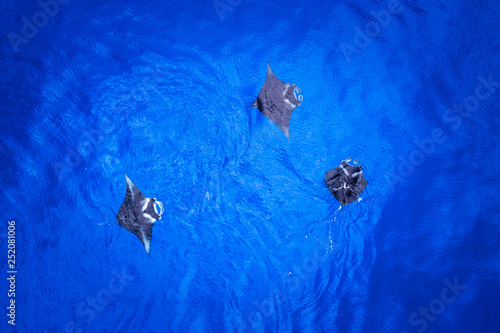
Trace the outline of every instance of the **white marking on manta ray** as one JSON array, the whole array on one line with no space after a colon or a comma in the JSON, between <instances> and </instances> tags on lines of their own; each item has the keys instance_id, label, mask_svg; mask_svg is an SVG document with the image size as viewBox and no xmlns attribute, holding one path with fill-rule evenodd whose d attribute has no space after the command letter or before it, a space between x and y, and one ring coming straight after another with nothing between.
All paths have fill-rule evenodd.
<instances>
[{"instance_id":1,"label":"white marking on manta ray","mask_svg":"<svg viewBox=\"0 0 500 333\"><path fill-rule=\"evenodd\" d=\"M150 240L149 240L145 237L144 233L141 228L142 238L142 240L144 244L144 246L149 256L150 252Z\"/></svg>"},{"instance_id":2,"label":"white marking on manta ray","mask_svg":"<svg viewBox=\"0 0 500 333\"><path fill-rule=\"evenodd\" d=\"M288 100L290 99L285 98L284 101L285 102L292 107L294 107L294 105Z\"/></svg>"},{"instance_id":3,"label":"white marking on manta ray","mask_svg":"<svg viewBox=\"0 0 500 333\"><path fill-rule=\"evenodd\" d=\"M143 216L145 220L146 221L152 224L155 224L153 223L157 221L149 214L144 212L143 215Z\"/></svg>"},{"instance_id":4,"label":"white marking on manta ray","mask_svg":"<svg viewBox=\"0 0 500 333\"><path fill-rule=\"evenodd\" d=\"M349 174L347 170L341 165L343 164L339 165L339 168L343 171L346 176L349 176Z\"/></svg>"},{"instance_id":5,"label":"white marking on manta ray","mask_svg":"<svg viewBox=\"0 0 500 333\"><path fill-rule=\"evenodd\" d=\"M282 93L283 96L285 96L288 90L288 87L291 85L286 83L285 82L285 87Z\"/></svg>"},{"instance_id":6,"label":"white marking on manta ray","mask_svg":"<svg viewBox=\"0 0 500 333\"><path fill-rule=\"evenodd\" d=\"M345 186L348 184L345 182L344 181L343 185L337 188L333 188L333 190L337 191L343 189L347 189L351 187L349 186Z\"/></svg>"},{"instance_id":7,"label":"white marking on manta ray","mask_svg":"<svg viewBox=\"0 0 500 333\"><path fill-rule=\"evenodd\" d=\"M356 172L352 174L352 177L356 177L361 174L362 176L363 172L361 171L357 172Z\"/></svg>"},{"instance_id":8,"label":"white marking on manta ray","mask_svg":"<svg viewBox=\"0 0 500 333\"><path fill-rule=\"evenodd\" d=\"M150 200L151 199L146 197L141 203L142 204L141 211L144 212L146 210Z\"/></svg>"},{"instance_id":9,"label":"white marking on manta ray","mask_svg":"<svg viewBox=\"0 0 500 333\"><path fill-rule=\"evenodd\" d=\"M134 193L133 189L135 186L127 175L126 176L127 188L130 190L132 198L132 202L134 202Z\"/></svg>"}]
</instances>

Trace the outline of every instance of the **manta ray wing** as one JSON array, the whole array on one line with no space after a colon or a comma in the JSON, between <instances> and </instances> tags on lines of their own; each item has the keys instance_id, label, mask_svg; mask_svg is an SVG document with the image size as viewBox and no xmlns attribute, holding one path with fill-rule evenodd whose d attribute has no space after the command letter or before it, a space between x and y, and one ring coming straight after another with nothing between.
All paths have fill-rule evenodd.
<instances>
[{"instance_id":1,"label":"manta ray wing","mask_svg":"<svg viewBox=\"0 0 500 333\"><path fill-rule=\"evenodd\" d=\"M302 102L302 95L297 99L294 92L300 93L300 89L296 85L286 83L277 78L268 64L267 67L267 76L265 82L252 106L260 110L262 114L277 124L287 137L290 140L289 129L289 125L292 112Z\"/></svg>"},{"instance_id":2,"label":"manta ray wing","mask_svg":"<svg viewBox=\"0 0 500 333\"><path fill-rule=\"evenodd\" d=\"M157 219L161 219L161 214L156 210L155 202L161 205L155 198L149 198L143 195L134 183L130 179L127 175L125 175L127 184L126 195L124 201L121 206L116 217L118 224L136 235L142 242L148 255L150 254L150 246L152 235L152 228Z\"/></svg>"},{"instance_id":3,"label":"manta ray wing","mask_svg":"<svg viewBox=\"0 0 500 333\"><path fill-rule=\"evenodd\" d=\"M346 159L336 168L326 172L325 177L325 182L332 195L343 205L350 203L358 199L359 195L364 191L368 183L363 175L362 166L353 166L348 164L349 159Z\"/></svg>"}]
</instances>

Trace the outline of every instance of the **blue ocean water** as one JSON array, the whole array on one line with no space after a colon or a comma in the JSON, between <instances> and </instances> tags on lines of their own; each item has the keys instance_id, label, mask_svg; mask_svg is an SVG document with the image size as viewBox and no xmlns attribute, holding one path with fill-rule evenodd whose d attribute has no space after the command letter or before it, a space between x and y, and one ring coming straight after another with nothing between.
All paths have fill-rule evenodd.
<instances>
[{"instance_id":1,"label":"blue ocean water","mask_svg":"<svg viewBox=\"0 0 500 333\"><path fill-rule=\"evenodd\" d=\"M500 92L499 1L444 2L403 0L325 2L321 1L255 1L239 0L138 2L5 0L0 5L1 10L0 234L2 332L499 332L500 287L499 120ZM117 225L114 219L125 196L125 172L146 196L158 198L166 208L162 218L154 224L150 257L136 236ZM292 114L289 141L277 126L251 106L265 80L268 61L279 78L301 88L304 101ZM324 174L347 157L359 160L369 183L359 201L342 207L323 185ZM15 267L8 262L8 239L15 239ZM9 221L15 221L15 238L9 238ZM14 318L7 316L11 300L15 300ZM9 295L13 276L15 297Z\"/></svg>"}]
</instances>

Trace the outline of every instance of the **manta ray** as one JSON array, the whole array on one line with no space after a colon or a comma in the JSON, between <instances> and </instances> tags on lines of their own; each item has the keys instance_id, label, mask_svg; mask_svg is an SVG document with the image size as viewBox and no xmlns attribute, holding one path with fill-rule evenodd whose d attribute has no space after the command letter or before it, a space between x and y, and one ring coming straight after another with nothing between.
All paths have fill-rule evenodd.
<instances>
[{"instance_id":1,"label":"manta ray","mask_svg":"<svg viewBox=\"0 0 500 333\"><path fill-rule=\"evenodd\" d=\"M149 198L143 195L137 187L125 173L127 186L126 191L126 195L116 217L116 220L120 226L133 233L141 240L148 255L150 254L150 246L152 235L152 228L154 223L159 219L161 219L161 215L163 212L163 205L154 198ZM160 213L157 212L156 203L160 208Z\"/></svg>"},{"instance_id":2,"label":"manta ray","mask_svg":"<svg viewBox=\"0 0 500 333\"><path fill-rule=\"evenodd\" d=\"M362 165L356 166L349 165L350 158L347 159L343 160L337 168L327 171L325 177L325 182L332 195L343 205L350 203L358 199L359 195L364 191L368 183L363 174Z\"/></svg>"},{"instance_id":3,"label":"manta ray","mask_svg":"<svg viewBox=\"0 0 500 333\"><path fill-rule=\"evenodd\" d=\"M265 82L252 106L260 110L262 114L277 124L284 133L288 139L290 139L289 130L289 125L292 112L302 101L303 97L299 94L299 99L297 99L294 92L300 94L301 90L296 85L286 83L277 78L268 64L267 67L267 76Z\"/></svg>"}]
</instances>

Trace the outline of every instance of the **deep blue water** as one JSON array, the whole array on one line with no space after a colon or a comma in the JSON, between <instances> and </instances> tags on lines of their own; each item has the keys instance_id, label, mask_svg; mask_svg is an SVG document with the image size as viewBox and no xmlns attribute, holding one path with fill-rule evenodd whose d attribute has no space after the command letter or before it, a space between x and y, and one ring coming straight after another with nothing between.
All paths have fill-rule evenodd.
<instances>
[{"instance_id":1,"label":"deep blue water","mask_svg":"<svg viewBox=\"0 0 500 333\"><path fill-rule=\"evenodd\" d=\"M496 1L255 1L239 0L138 2L70 1L43 9L36 1L2 1L1 5L0 159L1 317L0 331L35 332L500 332L499 114L500 100L500 3ZM114 221L125 194L125 172L144 194L162 201L166 212L154 226L150 257L137 238ZM281 80L300 86L304 100L291 117L289 141L278 127L251 106L264 82L267 61ZM324 174L347 157L360 160L369 183L360 200L342 207L323 185ZM16 222L15 326L8 323L8 224L12 219Z\"/></svg>"}]
</instances>

